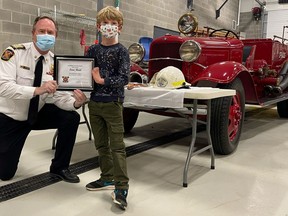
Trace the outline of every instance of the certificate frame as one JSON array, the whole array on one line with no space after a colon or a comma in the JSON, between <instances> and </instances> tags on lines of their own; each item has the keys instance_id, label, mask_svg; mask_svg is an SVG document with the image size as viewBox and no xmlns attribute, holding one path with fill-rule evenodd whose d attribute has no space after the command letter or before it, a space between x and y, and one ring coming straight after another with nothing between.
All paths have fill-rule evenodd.
<instances>
[{"instance_id":1,"label":"certificate frame","mask_svg":"<svg viewBox=\"0 0 288 216\"><path fill-rule=\"evenodd\" d=\"M92 91L94 87L94 80L92 76L92 70L95 66L95 58L84 56L74 56L58 55L54 55L54 72L53 76L56 81L58 85L57 90L70 91L77 89L84 91Z\"/></svg>"}]
</instances>

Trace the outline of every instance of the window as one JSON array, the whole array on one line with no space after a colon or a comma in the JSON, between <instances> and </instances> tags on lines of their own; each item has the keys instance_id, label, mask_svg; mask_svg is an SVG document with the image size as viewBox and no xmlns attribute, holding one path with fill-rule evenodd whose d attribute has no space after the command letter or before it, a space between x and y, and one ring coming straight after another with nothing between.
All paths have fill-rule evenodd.
<instances>
[{"instance_id":1,"label":"window","mask_svg":"<svg viewBox=\"0 0 288 216\"><path fill-rule=\"evenodd\" d=\"M168 33L168 34L175 35L179 35L181 34L177 31L172 30L156 26L154 26L154 31L153 38L157 38L161 36L163 36Z\"/></svg>"},{"instance_id":2,"label":"window","mask_svg":"<svg viewBox=\"0 0 288 216\"><path fill-rule=\"evenodd\" d=\"M288 3L288 0L278 0L279 5L280 4L284 3Z\"/></svg>"}]
</instances>

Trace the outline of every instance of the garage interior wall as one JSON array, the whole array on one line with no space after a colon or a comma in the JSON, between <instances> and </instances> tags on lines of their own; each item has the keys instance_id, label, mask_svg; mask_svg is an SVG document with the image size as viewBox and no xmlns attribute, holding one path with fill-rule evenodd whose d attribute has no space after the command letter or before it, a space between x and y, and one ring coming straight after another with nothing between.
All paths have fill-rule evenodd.
<instances>
[{"instance_id":1,"label":"garage interior wall","mask_svg":"<svg viewBox=\"0 0 288 216\"><path fill-rule=\"evenodd\" d=\"M284 36L288 41L288 9L286 10L277 10L269 11L268 14L267 25L267 29L266 34L268 38L273 38L274 36L275 35L279 37L280 37ZM284 25L287 28L283 29ZM274 24L277 23L277 25Z\"/></svg>"},{"instance_id":2,"label":"garage interior wall","mask_svg":"<svg viewBox=\"0 0 288 216\"><path fill-rule=\"evenodd\" d=\"M288 25L288 20L287 16L288 12L288 4L279 4L277 0L266 0L266 5L262 9L262 15L260 20L254 20L252 12L252 8L257 7L262 7L256 0L241 0L241 4L240 23L239 28L240 32L244 32L247 38L266 38L266 37L270 38L274 35L282 36L283 25ZM260 4L264 2L263 0L259 0ZM287 33L285 36L287 37Z\"/></svg>"},{"instance_id":3,"label":"garage interior wall","mask_svg":"<svg viewBox=\"0 0 288 216\"><path fill-rule=\"evenodd\" d=\"M84 49L80 44L80 33L82 29L85 31L87 45L93 44L96 37L96 28L84 22L78 22L76 18L84 16L88 19L95 19L97 11L97 0L0 0L0 49L3 50L9 45L31 41L31 36L32 24L39 11L41 15L46 11L52 11L63 12L66 16L75 15L75 23L67 22L59 22L59 35L53 53L58 54L83 55ZM189 11L187 7L187 0L145 0L120 0L120 9L124 15L124 26L121 34L118 40L127 47L132 43L138 41L141 36L146 36L153 37L153 32L154 26L178 31L177 26L178 20L181 15ZM215 11L223 4L224 0L203 0L201 1L193 1L193 12L198 18L200 28L207 26L215 28L226 28L231 29L233 20L237 20L239 5L239 0L230 0L222 7L220 15L217 19ZM115 5L115 0L103 0L103 5Z\"/></svg>"}]
</instances>

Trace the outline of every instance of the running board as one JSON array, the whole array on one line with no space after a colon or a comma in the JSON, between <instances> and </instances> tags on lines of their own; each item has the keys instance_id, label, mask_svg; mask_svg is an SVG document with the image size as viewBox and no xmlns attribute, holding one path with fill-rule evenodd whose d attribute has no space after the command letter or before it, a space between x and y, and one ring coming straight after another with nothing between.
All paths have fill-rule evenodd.
<instances>
[{"instance_id":1,"label":"running board","mask_svg":"<svg viewBox=\"0 0 288 216\"><path fill-rule=\"evenodd\" d=\"M259 101L259 105L263 106L267 106L278 103L279 102L283 101L288 99L288 93L285 93L280 96L274 98L268 97L264 98L260 100Z\"/></svg>"}]
</instances>

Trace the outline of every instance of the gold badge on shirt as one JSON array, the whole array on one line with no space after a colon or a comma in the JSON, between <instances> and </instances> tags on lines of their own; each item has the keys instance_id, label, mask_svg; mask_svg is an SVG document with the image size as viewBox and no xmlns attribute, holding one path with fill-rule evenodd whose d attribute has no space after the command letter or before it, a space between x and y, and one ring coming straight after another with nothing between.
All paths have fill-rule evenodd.
<instances>
[{"instance_id":1,"label":"gold badge on shirt","mask_svg":"<svg viewBox=\"0 0 288 216\"><path fill-rule=\"evenodd\" d=\"M53 76L54 72L54 64L51 64L50 67L50 71L45 73L48 74L46 75L50 75Z\"/></svg>"}]
</instances>

